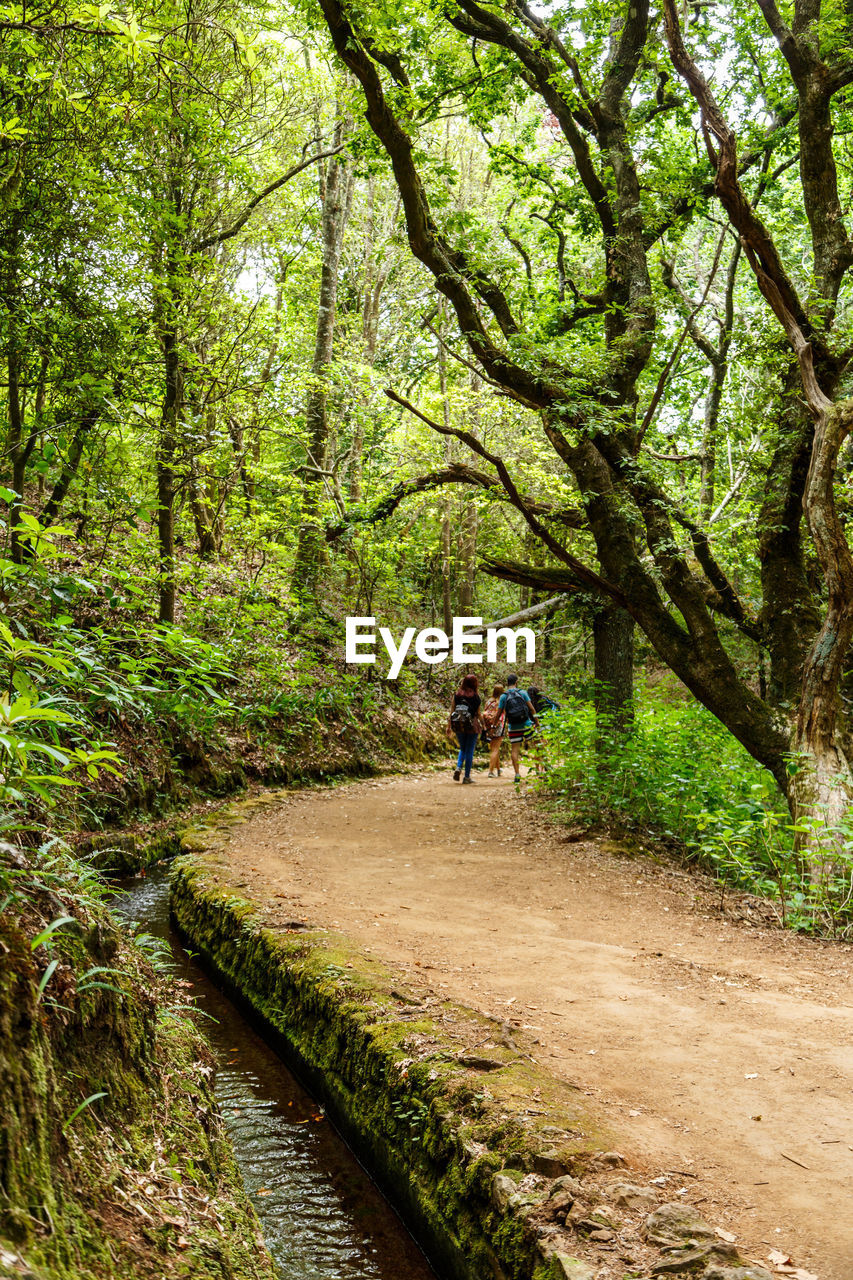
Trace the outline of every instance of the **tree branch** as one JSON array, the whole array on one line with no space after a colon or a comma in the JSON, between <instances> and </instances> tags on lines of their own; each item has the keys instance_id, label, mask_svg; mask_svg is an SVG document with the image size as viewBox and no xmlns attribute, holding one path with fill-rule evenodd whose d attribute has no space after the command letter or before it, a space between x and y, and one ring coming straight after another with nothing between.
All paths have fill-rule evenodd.
<instances>
[{"instance_id":1,"label":"tree branch","mask_svg":"<svg viewBox=\"0 0 853 1280\"><path fill-rule=\"evenodd\" d=\"M725 236L725 231L719 241L712 267L705 289L699 302L695 304L687 317L681 333L669 357L662 370L648 406L645 412L637 434L639 442L642 442L651 424L667 383L679 357L682 346L689 332L699 346L695 334L702 336L695 323L695 318L705 303L716 273ZM663 265L666 273L667 266L671 272L673 268L664 261Z\"/></svg>"},{"instance_id":2,"label":"tree branch","mask_svg":"<svg viewBox=\"0 0 853 1280\"><path fill-rule=\"evenodd\" d=\"M590 584L583 582L569 569L563 566L532 566L519 562L492 556L483 556L480 565L481 570L491 576L537 590L557 591L568 594L583 590L591 590Z\"/></svg>"},{"instance_id":3,"label":"tree branch","mask_svg":"<svg viewBox=\"0 0 853 1280\"><path fill-rule=\"evenodd\" d=\"M477 454L492 464L495 468L512 505L520 512L535 535L563 564L567 565L578 580L602 592L626 608L627 602L621 589L605 580L566 550L548 531L521 495L515 485L503 459L487 450L473 433L437 423L388 387L385 392L389 399L406 409L439 434L459 439Z\"/></svg>"},{"instance_id":4,"label":"tree branch","mask_svg":"<svg viewBox=\"0 0 853 1280\"><path fill-rule=\"evenodd\" d=\"M550 43L557 50L559 44L543 37L540 22L536 45L524 38L497 13L478 4L473 0L457 0L459 13L450 15L450 21L461 33L502 47L514 55L520 64L524 80L539 93L558 121L574 156L579 176L594 206L605 235L613 236L618 228L605 185L595 167L588 142L579 129L571 103L559 91L559 78L555 74L555 65L544 52Z\"/></svg>"},{"instance_id":5,"label":"tree branch","mask_svg":"<svg viewBox=\"0 0 853 1280\"><path fill-rule=\"evenodd\" d=\"M360 83L366 99L366 119L389 156L405 213L409 244L416 258L424 264L433 276L437 289L450 301L469 346L488 374L539 407L545 407L558 392L546 383L546 379L521 366L492 340L471 293L472 287L495 318L504 336L517 334L518 327L503 293L482 271L471 265L463 251L448 244L433 219L428 197L414 159L412 141L387 101L377 69L344 11L341 0L319 0L337 54Z\"/></svg>"},{"instance_id":6,"label":"tree branch","mask_svg":"<svg viewBox=\"0 0 853 1280\"><path fill-rule=\"evenodd\" d=\"M228 228L194 243L193 248L198 251L220 244L237 235L246 224L255 208L264 200L313 163L338 154L343 150L346 144L342 144L306 158L271 183L251 199L234 223Z\"/></svg>"},{"instance_id":7,"label":"tree branch","mask_svg":"<svg viewBox=\"0 0 853 1280\"><path fill-rule=\"evenodd\" d=\"M744 250L756 277L760 290L782 326L797 357L804 389L813 414L820 415L830 403L816 377L812 344L812 327L794 286L783 266L774 241L747 199L738 177L737 148L736 136L727 124L704 76L688 53L684 44L674 0L663 0L664 25L672 59L677 71L684 78L700 108L707 150L716 172L715 189L734 226L741 235ZM824 360L828 354L821 346L820 353ZM718 152L712 139L720 146Z\"/></svg>"}]
</instances>

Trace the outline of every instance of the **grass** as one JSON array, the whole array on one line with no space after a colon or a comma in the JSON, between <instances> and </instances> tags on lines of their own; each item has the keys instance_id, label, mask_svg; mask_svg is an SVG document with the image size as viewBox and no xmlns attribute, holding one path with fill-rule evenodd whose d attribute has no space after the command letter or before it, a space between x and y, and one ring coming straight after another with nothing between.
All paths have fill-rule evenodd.
<instances>
[{"instance_id":1,"label":"grass","mask_svg":"<svg viewBox=\"0 0 853 1280\"><path fill-rule=\"evenodd\" d=\"M853 937L853 826L833 832L833 859L816 880L797 853L797 830L775 781L700 704L640 685L636 698L633 730L627 737L604 725L597 733L593 705L583 698L566 698L560 712L547 718L548 766L541 785L567 820L644 832L679 849L687 858L711 870L721 881L774 901L783 925L825 936Z\"/></svg>"}]
</instances>

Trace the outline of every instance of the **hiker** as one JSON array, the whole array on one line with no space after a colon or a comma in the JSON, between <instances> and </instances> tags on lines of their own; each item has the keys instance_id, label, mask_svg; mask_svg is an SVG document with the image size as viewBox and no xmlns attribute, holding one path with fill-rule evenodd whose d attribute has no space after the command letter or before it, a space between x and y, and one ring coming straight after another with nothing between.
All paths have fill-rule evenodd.
<instances>
[{"instance_id":1,"label":"hiker","mask_svg":"<svg viewBox=\"0 0 853 1280\"><path fill-rule=\"evenodd\" d=\"M529 685L527 689L527 694L534 709L540 720L540 725L545 726L549 714L560 711L560 704L545 694L537 686ZM539 740L534 744L532 755L537 773L543 772L546 766L545 755L546 740L540 736Z\"/></svg>"},{"instance_id":2,"label":"hiker","mask_svg":"<svg viewBox=\"0 0 853 1280\"><path fill-rule=\"evenodd\" d=\"M510 743L511 760L514 771L514 784L520 784L520 757L522 743L530 739L539 728L539 721L536 711L526 691L518 688L518 677L515 673L507 676L507 691L499 698L499 709L505 713L506 734Z\"/></svg>"},{"instance_id":3,"label":"hiker","mask_svg":"<svg viewBox=\"0 0 853 1280\"><path fill-rule=\"evenodd\" d=\"M456 766L453 775L455 781L459 781L464 769L463 783L472 783L471 772L473 758L478 736L483 726L479 712L481 701L478 691L478 677L470 674L463 677L459 689L454 693L450 708L448 723L448 736L455 734L459 744L459 752Z\"/></svg>"},{"instance_id":4,"label":"hiker","mask_svg":"<svg viewBox=\"0 0 853 1280\"><path fill-rule=\"evenodd\" d=\"M545 694L535 686L528 686L527 694L534 709L538 716L542 717L551 712L560 710L560 704Z\"/></svg>"},{"instance_id":5,"label":"hiker","mask_svg":"<svg viewBox=\"0 0 853 1280\"><path fill-rule=\"evenodd\" d=\"M493 689L490 699L486 702L482 715L485 739L488 746L490 755L489 764L489 778L501 776L500 761L500 755L504 732L505 716L499 705L499 701L505 690L505 686L498 684Z\"/></svg>"}]
</instances>

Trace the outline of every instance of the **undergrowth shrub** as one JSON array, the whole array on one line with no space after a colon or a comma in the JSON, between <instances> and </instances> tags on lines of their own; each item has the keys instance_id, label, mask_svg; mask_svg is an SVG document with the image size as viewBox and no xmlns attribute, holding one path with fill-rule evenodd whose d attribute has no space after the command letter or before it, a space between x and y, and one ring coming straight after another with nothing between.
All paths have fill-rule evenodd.
<instances>
[{"instance_id":1,"label":"undergrowth shrub","mask_svg":"<svg viewBox=\"0 0 853 1280\"><path fill-rule=\"evenodd\" d=\"M560 712L547 717L547 768L539 783L568 820L615 825L661 839L713 872L723 886L728 884L774 901L783 925L836 937L853 937L853 825L830 832L833 854L817 876L797 854L797 829L773 777L759 765L715 718L697 702L670 699L641 686L636 697L633 731L627 735L597 724L591 702L567 697Z\"/></svg>"}]
</instances>

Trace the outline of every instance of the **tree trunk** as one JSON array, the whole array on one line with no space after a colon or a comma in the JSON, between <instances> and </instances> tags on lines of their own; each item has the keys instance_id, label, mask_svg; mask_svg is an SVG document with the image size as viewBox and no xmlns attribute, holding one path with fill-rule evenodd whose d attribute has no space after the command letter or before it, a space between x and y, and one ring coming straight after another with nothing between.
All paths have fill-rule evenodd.
<instances>
[{"instance_id":1,"label":"tree trunk","mask_svg":"<svg viewBox=\"0 0 853 1280\"><path fill-rule=\"evenodd\" d=\"M712 364L711 381L705 400L700 475L700 509L706 522L714 511L717 446L717 437L720 408L727 369L727 363L723 362Z\"/></svg>"},{"instance_id":2,"label":"tree trunk","mask_svg":"<svg viewBox=\"0 0 853 1280\"><path fill-rule=\"evenodd\" d=\"M256 483L255 476L261 457L261 408L267 388L272 378L274 365L278 356L282 326L282 308L287 264L284 254L280 252L278 258L278 278L273 319L274 325L272 339L266 355L248 427L244 428L233 416L229 417L229 431L239 471L246 518L251 517L255 496ZM254 466L249 465L250 457Z\"/></svg>"},{"instance_id":3,"label":"tree trunk","mask_svg":"<svg viewBox=\"0 0 853 1280\"><path fill-rule=\"evenodd\" d=\"M476 571L476 556L478 525L478 512L474 503L469 501L465 506L460 524L459 543L459 607L461 616L469 616L473 608Z\"/></svg>"},{"instance_id":4,"label":"tree trunk","mask_svg":"<svg viewBox=\"0 0 853 1280\"><path fill-rule=\"evenodd\" d=\"M453 616L451 571L452 557L451 499L447 493L443 504L441 534L442 576L442 604L443 626L447 635L451 633ZM450 419L448 397L446 353L443 343L445 323L444 298L439 299L437 355L444 427L449 429ZM452 460L452 442L448 436L445 440L445 462L448 466Z\"/></svg>"},{"instance_id":5,"label":"tree trunk","mask_svg":"<svg viewBox=\"0 0 853 1280\"><path fill-rule=\"evenodd\" d=\"M156 476L158 507L157 520L159 559L159 602L158 619L161 624L174 625L176 612L175 513L177 432L182 394L182 377L176 331L169 325L162 334L165 371L165 391L156 456Z\"/></svg>"},{"instance_id":6,"label":"tree trunk","mask_svg":"<svg viewBox=\"0 0 853 1280\"><path fill-rule=\"evenodd\" d=\"M853 795L853 776L844 747L847 716L841 697L841 686L853 638L853 559L844 528L837 511L834 488L839 452L853 429L853 399L827 406L818 416L803 505L827 587L827 600L823 623L805 662L795 740L796 766L790 789L797 826L803 820L813 828L804 841L814 876L823 876L832 847L838 848L837 828L845 821Z\"/></svg>"},{"instance_id":7,"label":"tree trunk","mask_svg":"<svg viewBox=\"0 0 853 1280\"><path fill-rule=\"evenodd\" d=\"M691 298L676 276L673 262L664 262L664 281L681 299L687 312L687 329L694 343L710 365L711 376L705 399L700 478L700 508L704 520L708 521L714 511L717 449L719 420L722 397L728 371L728 357L733 335L734 317L734 291L742 247L737 242L732 252L727 271L724 299L724 314L722 320L718 319L720 334L716 343L699 326L696 317L703 304L705 295L701 299ZM708 289L713 277L708 279Z\"/></svg>"},{"instance_id":8,"label":"tree trunk","mask_svg":"<svg viewBox=\"0 0 853 1280\"><path fill-rule=\"evenodd\" d=\"M476 557L479 520L477 504L469 499L465 504L460 525L460 549L459 560L460 576L459 599L460 613L463 617L473 612L476 574ZM469 383L473 398L470 414L471 428L476 434L480 434L479 400L478 393L482 384L476 373L472 371L469 376Z\"/></svg>"},{"instance_id":9,"label":"tree trunk","mask_svg":"<svg viewBox=\"0 0 853 1280\"><path fill-rule=\"evenodd\" d=\"M54 485L49 498L40 514L40 521L45 527L53 523L66 496L79 467L86 441L100 417L100 409L91 409L82 417L76 429L59 475Z\"/></svg>"},{"instance_id":10,"label":"tree trunk","mask_svg":"<svg viewBox=\"0 0 853 1280\"><path fill-rule=\"evenodd\" d=\"M542 562L542 551L539 543L529 528L525 526L523 533L524 558L527 563L538 564ZM519 609L524 611L533 605L537 592L527 583L521 583L519 597Z\"/></svg>"},{"instance_id":11,"label":"tree trunk","mask_svg":"<svg viewBox=\"0 0 853 1280\"><path fill-rule=\"evenodd\" d=\"M795 838L797 847L810 871L813 882L819 883L834 871L839 843L846 843L850 838L843 829L849 826L850 805L853 800L853 772L839 740L828 744L810 737L797 729L793 735L792 770L786 794L789 809L797 830Z\"/></svg>"},{"instance_id":12,"label":"tree trunk","mask_svg":"<svg viewBox=\"0 0 853 1280\"><path fill-rule=\"evenodd\" d=\"M23 561L25 544L17 532L22 508L27 466L37 439L37 431L32 431L28 437L25 426L21 392L22 356L19 309L20 303L20 289L18 257L21 216L19 212L14 215L12 224L5 237L5 256L3 275L3 300L7 312L8 334L6 354L7 382L7 408L8 428L5 455L11 462L11 487L16 496L8 503L11 560L18 565Z\"/></svg>"},{"instance_id":13,"label":"tree trunk","mask_svg":"<svg viewBox=\"0 0 853 1280\"><path fill-rule=\"evenodd\" d=\"M452 605L451 560L451 537L450 498L448 494L444 501L443 508L441 534L441 551L442 605L443 627L447 634L451 633L453 616Z\"/></svg>"},{"instance_id":14,"label":"tree trunk","mask_svg":"<svg viewBox=\"0 0 853 1280\"><path fill-rule=\"evenodd\" d=\"M332 362L340 260L346 223L349 211L348 162L335 157L329 161L323 191L322 232L323 255L311 385L306 406L306 425L308 437L308 456L305 470L303 513L291 584L297 596L308 600L316 596L320 567L325 554L325 542L320 516L329 434L327 407L327 379Z\"/></svg>"},{"instance_id":15,"label":"tree trunk","mask_svg":"<svg viewBox=\"0 0 853 1280\"><path fill-rule=\"evenodd\" d=\"M622 736L630 732L634 720L633 697L634 619L623 609L607 601L596 612L593 623L596 735L597 744L602 745L615 734Z\"/></svg>"},{"instance_id":16,"label":"tree trunk","mask_svg":"<svg viewBox=\"0 0 853 1280\"><path fill-rule=\"evenodd\" d=\"M247 454L244 429L236 417L230 415L228 419L228 429L244 501L245 514L247 518L251 517L255 489L254 478L247 465Z\"/></svg>"},{"instance_id":17,"label":"tree trunk","mask_svg":"<svg viewBox=\"0 0 853 1280\"><path fill-rule=\"evenodd\" d=\"M222 504L215 490L212 481L208 481L207 492L198 477L196 464L193 464L188 481L189 500L199 546L199 557L203 560L210 560L219 556L222 549L224 527L221 508Z\"/></svg>"}]
</instances>

